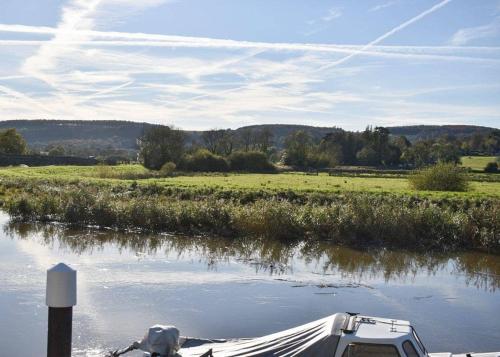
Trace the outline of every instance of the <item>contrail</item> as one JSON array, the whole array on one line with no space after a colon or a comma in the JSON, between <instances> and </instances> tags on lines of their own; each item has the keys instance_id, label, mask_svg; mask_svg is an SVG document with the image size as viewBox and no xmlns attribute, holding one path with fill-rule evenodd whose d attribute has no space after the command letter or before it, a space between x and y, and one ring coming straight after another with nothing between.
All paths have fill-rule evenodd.
<instances>
[{"instance_id":1,"label":"contrail","mask_svg":"<svg viewBox=\"0 0 500 357\"><path fill-rule=\"evenodd\" d=\"M268 50L273 51L297 51L323 53L335 53L348 55L341 60L322 67L323 69L338 64L356 55L393 58L399 58L453 61L499 63L498 59L494 58L439 54L466 50L475 54L494 53L500 52L500 47L471 47L441 46L372 46L368 48L357 45L323 45L301 44L243 42L228 40L220 40L214 39L213 42L202 41L198 42L190 41L183 42L175 41L152 41L148 40L134 41L118 41L68 40L53 42L46 40L0 40L0 46L38 46L48 43L54 47L80 46L99 47L153 47L176 48L208 48L231 49L256 49L262 51Z\"/></svg>"},{"instance_id":2,"label":"contrail","mask_svg":"<svg viewBox=\"0 0 500 357\"><path fill-rule=\"evenodd\" d=\"M321 67L317 70L319 71L333 67L343 63L356 56L364 52L364 51L381 42L387 38L404 29L410 25L414 23L445 6L453 0L444 0L425 11L405 22L387 32L364 46L360 49L350 54L349 55L329 64Z\"/></svg>"},{"instance_id":3,"label":"contrail","mask_svg":"<svg viewBox=\"0 0 500 357\"><path fill-rule=\"evenodd\" d=\"M90 95L84 97L80 100L76 100L76 104L81 104L89 101L95 98L97 98L103 95L104 94L108 94L116 91L129 86L135 82L133 81L128 81L128 82L112 87L100 90Z\"/></svg>"},{"instance_id":4,"label":"contrail","mask_svg":"<svg viewBox=\"0 0 500 357\"><path fill-rule=\"evenodd\" d=\"M48 113L53 114L53 111L41 103L37 101L25 94L14 90L8 87L1 85L0 86L0 92L2 92L12 97L24 100L40 108L44 111Z\"/></svg>"}]
</instances>

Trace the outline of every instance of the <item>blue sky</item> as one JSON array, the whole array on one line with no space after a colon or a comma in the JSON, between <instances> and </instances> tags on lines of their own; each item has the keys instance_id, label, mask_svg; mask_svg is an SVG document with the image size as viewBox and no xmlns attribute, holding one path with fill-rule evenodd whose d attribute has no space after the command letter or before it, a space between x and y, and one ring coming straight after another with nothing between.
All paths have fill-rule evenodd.
<instances>
[{"instance_id":1,"label":"blue sky","mask_svg":"<svg viewBox=\"0 0 500 357\"><path fill-rule=\"evenodd\" d=\"M500 127L500 0L329 0L1 0L0 23L0 119L28 118L89 119L119 119L167 124L186 129L230 128L263 123L297 123L360 130L367 125L468 124Z\"/></svg>"}]
</instances>

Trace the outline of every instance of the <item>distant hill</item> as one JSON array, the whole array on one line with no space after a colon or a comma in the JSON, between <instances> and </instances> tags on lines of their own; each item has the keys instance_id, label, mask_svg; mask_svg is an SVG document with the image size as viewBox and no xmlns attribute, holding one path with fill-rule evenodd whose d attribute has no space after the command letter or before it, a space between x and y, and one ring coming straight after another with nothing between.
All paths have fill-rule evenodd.
<instances>
[{"instance_id":1,"label":"distant hill","mask_svg":"<svg viewBox=\"0 0 500 357\"><path fill-rule=\"evenodd\" d=\"M445 135L449 135L457 137L462 137L471 136L477 133L482 134L488 133L493 130L495 130L494 128L470 125L445 125L441 126L435 125L418 125L414 126L407 126L389 127L391 134L399 136L402 135L406 136L410 141L414 141L424 139L431 139Z\"/></svg>"},{"instance_id":2,"label":"distant hill","mask_svg":"<svg viewBox=\"0 0 500 357\"><path fill-rule=\"evenodd\" d=\"M0 129L15 128L24 136L31 148L42 150L48 145L55 144L66 146L72 146L102 149L115 149L133 152L137 150L137 140L152 124L122 121L87 121L65 120L9 120L0 122ZM486 133L495 129L486 127L467 125L453 125L437 126L420 125L416 126L407 126L389 127L391 134L396 135L405 135L412 141L433 138L447 134L459 137L472 135L476 133ZM269 129L274 135L274 142L277 147L282 147L284 140L289 133L298 130L304 130L310 133L315 140L319 140L326 134L339 129L335 127L317 127L305 125L270 124L243 127L234 131L238 132L247 128L255 130ZM187 131L191 142L199 142L202 131Z\"/></svg>"},{"instance_id":3,"label":"distant hill","mask_svg":"<svg viewBox=\"0 0 500 357\"><path fill-rule=\"evenodd\" d=\"M0 122L0 129L11 128L15 128L21 133L28 143L30 147L40 149L45 148L47 145L56 143L65 144L75 143L73 144L91 143L99 147L111 147L123 149L135 149L137 144L136 139L141 136L145 129L150 124L121 121L109 121L43 120L9 120Z\"/></svg>"}]
</instances>

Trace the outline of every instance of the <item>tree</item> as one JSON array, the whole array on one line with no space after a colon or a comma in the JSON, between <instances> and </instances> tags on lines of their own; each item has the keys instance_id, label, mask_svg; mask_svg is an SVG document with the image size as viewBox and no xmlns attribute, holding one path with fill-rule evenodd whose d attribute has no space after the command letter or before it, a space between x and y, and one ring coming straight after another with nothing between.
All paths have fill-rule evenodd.
<instances>
[{"instance_id":1,"label":"tree","mask_svg":"<svg viewBox=\"0 0 500 357\"><path fill-rule=\"evenodd\" d=\"M407 136L400 136L392 140L392 145L393 145L399 148L400 151L403 152L409 148L410 146L411 148L411 142L405 137Z\"/></svg>"},{"instance_id":2,"label":"tree","mask_svg":"<svg viewBox=\"0 0 500 357\"><path fill-rule=\"evenodd\" d=\"M255 134L255 149L264 153L267 153L269 149L272 145L272 141L274 136L272 132L269 128L264 128Z\"/></svg>"},{"instance_id":3,"label":"tree","mask_svg":"<svg viewBox=\"0 0 500 357\"><path fill-rule=\"evenodd\" d=\"M166 126L153 126L146 132L140 140L140 154L144 166L149 169L159 170L166 162L171 162L178 164L184 152L185 142L185 135L182 131Z\"/></svg>"},{"instance_id":4,"label":"tree","mask_svg":"<svg viewBox=\"0 0 500 357\"><path fill-rule=\"evenodd\" d=\"M343 163L343 149L342 144L331 139L331 137L327 135L320 143L319 147L319 151L322 159L327 161L327 166L334 167Z\"/></svg>"},{"instance_id":5,"label":"tree","mask_svg":"<svg viewBox=\"0 0 500 357\"><path fill-rule=\"evenodd\" d=\"M208 130L203 132L201 136L205 147L208 150L215 155L218 151L219 145L223 137L223 134L224 130L223 130L211 129L213 130Z\"/></svg>"},{"instance_id":6,"label":"tree","mask_svg":"<svg viewBox=\"0 0 500 357\"><path fill-rule=\"evenodd\" d=\"M232 130L228 129L229 130L225 130L221 141L220 142L220 147L219 151L221 155L225 155L226 156L230 155L233 151L235 143L235 136Z\"/></svg>"},{"instance_id":7,"label":"tree","mask_svg":"<svg viewBox=\"0 0 500 357\"><path fill-rule=\"evenodd\" d=\"M500 130L496 129L495 128L488 136L485 140L484 147L485 145L485 150L488 154L493 155L494 155L500 152Z\"/></svg>"},{"instance_id":8,"label":"tree","mask_svg":"<svg viewBox=\"0 0 500 357\"><path fill-rule=\"evenodd\" d=\"M373 147L377 155L377 159L378 163L385 163L387 157L389 157L389 129L382 127L376 127L373 133Z\"/></svg>"},{"instance_id":9,"label":"tree","mask_svg":"<svg viewBox=\"0 0 500 357\"><path fill-rule=\"evenodd\" d=\"M0 131L0 154L16 154L21 155L27 153L27 144L25 140L22 135L17 132L15 128L11 128L4 130Z\"/></svg>"},{"instance_id":10,"label":"tree","mask_svg":"<svg viewBox=\"0 0 500 357\"><path fill-rule=\"evenodd\" d=\"M254 136L253 130L250 128L244 128L240 130L239 135L239 140L241 145L243 149L243 151L248 152L251 148Z\"/></svg>"},{"instance_id":11,"label":"tree","mask_svg":"<svg viewBox=\"0 0 500 357\"><path fill-rule=\"evenodd\" d=\"M285 147L286 153L285 160L285 164L290 165L294 165L304 167L308 165L308 155L310 151L312 144L312 140L309 134L303 130L299 130L291 133L286 137L285 142Z\"/></svg>"},{"instance_id":12,"label":"tree","mask_svg":"<svg viewBox=\"0 0 500 357\"><path fill-rule=\"evenodd\" d=\"M220 129L214 129L203 132L202 137L204 144L205 148L214 154L223 155L230 155L233 150L235 141L233 132L229 128L228 130Z\"/></svg>"},{"instance_id":13,"label":"tree","mask_svg":"<svg viewBox=\"0 0 500 357\"><path fill-rule=\"evenodd\" d=\"M380 163L378 153L372 148L368 146L366 146L358 152L356 156L358 161L361 165L370 165L374 166L379 164Z\"/></svg>"},{"instance_id":14,"label":"tree","mask_svg":"<svg viewBox=\"0 0 500 357\"><path fill-rule=\"evenodd\" d=\"M435 162L454 163L460 163L460 151L452 144L439 142L432 145L432 156Z\"/></svg>"},{"instance_id":15,"label":"tree","mask_svg":"<svg viewBox=\"0 0 500 357\"><path fill-rule=\"evenodd\" d=\"M403 152L402 156L402 160L411 166L416 167L420 167L431 164L435 163L432 153L431 149L432 147L432 143L427 141L419 141L413 145Z\"/></svg>"}]
</instances>

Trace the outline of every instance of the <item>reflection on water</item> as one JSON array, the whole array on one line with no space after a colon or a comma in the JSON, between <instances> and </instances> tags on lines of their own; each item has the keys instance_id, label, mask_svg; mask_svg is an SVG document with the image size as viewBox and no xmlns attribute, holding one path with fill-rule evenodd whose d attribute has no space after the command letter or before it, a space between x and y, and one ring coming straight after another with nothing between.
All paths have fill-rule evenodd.
<instances>
[{"instance_id":1,"label":"reflection on water","mask_svg":"<svg viewBox=\"0 0 500 357\"><path fill-rule=\"evenodd\" d=\"M362 251L320 242L286 244L276 241L249 239L230 240L220 238L194 237L164 235L128 234L112 231L74 230L58 225L8 223L4 227L5 235L18 239L30 239L35 235L41 238L39 242L48 246L58 245L58 247L79 255L89 255L96 251L103 251L106 246L113 245L120 251L134 252L138 257L173 253L180 257L184 255L195 255L199 262L206 264L207 269L216 271L218 265L228 263L233 260L253 266L256 272L267 272L272 275L289 274L293 273L293 262L297 260L314 267L317 274L332 275L358 280L370 280L381 278L387 283L392 281L409 282L418 274L433 275L444 269L451 269L454 275L463 275L465 284L493 292L500 286L500 257L477 252L450 253L452 254L391 251L383 249Z\"/></svg>"},{"instance_id":2,"label":"reflection on water","mask_svg":"<svg viewBox=\"0 0 500 357\"><path fill-rule=\"evenodd\" d=\"M183 334L207 337L240 337L262 335L320 318L338 311L359 311L366 314L411 320L430 349L460 352L471 350L500 350L500 292L500 260L498 256L475 252L444 254L428 254L382 250L359 251L326 243L303 243L291 245L268 241L117 233L112 231L74 230L55 225L9 223L5 216L0 216L4 236L0 237L0 341L7 356L20 353L15 342L26 337L31 343L22 347L25 356L35 356L45 349L46 308L44 304L45 269L59 261L65 261L79 270L78 304L75 309L74 356L101 356L104 350L123 346L140 337L147 327L155 323L169 323L177 325Z\"/></svg>"}]
</instances>

